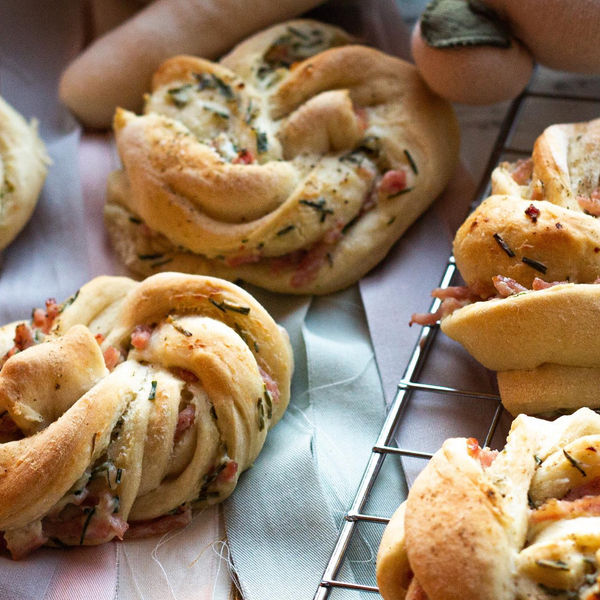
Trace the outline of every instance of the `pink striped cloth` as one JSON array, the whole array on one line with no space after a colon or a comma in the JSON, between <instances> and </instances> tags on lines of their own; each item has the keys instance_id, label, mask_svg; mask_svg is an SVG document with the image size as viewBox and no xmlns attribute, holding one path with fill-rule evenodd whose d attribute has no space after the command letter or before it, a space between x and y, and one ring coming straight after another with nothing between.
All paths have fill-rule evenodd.
<instances>
[{"instance_id":1,"label":"pink striped cloth","mask_svg":"<svg viewBox=\"0 0 600 600\"><path fill-rule=\"evenodd\" d=\"M110 543L102 546L81 548L74 551L62 551L63 556L51 581L45 596L45 600L64 600L68 598L88 598L96 600L114 600L117 587L116 543Z\"/></svg>"}]
</instances>

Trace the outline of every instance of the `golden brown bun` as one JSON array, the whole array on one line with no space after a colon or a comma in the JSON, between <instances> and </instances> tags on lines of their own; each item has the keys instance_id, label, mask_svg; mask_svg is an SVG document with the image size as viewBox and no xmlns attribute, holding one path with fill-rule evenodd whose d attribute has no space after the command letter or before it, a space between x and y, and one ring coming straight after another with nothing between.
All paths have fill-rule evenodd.
<instances>
[{"instance_id":1,"label":"golden brown bun","mask_svg":"<svg viewBox=\"0 0 600 600\"><path fill-rule=\"evenodd\" d=\"M532 162L533 170L530 178L519 184L511 174L516 165L504 162L492 173L492 187L495 194L516 194L526 199L541 199L574 211L585 211L577 200L579 196L590 196L597 187L600 168L600 118L586 122L552 125L545 129L535 142L532 154ZM521 160L516 163L525 166Z\"/></svg>"},{"instance_id":2,"label":"golden brown bun","mask_svg":"<svg viewBox=\"0 0 600 600\"><path fill-rule=\"evenodd\" d=\"M405 520L406 551L411 568L430 599L459 600L479 600L483 598L501 600L512 598L509 561L497 559L510 555L510 542L501 524L494 513L497 509L495 496L485 497L485 486L478 480L481 468L474 460L465 460L466 444L464 440L450 440L445 443L442 451L437 453L427 467L426 476L418 477L410 491ZM431 533L443 529L444 543L440 543L440 538ZM441 570L445 571L445 581L434 577ZM449 490L442 496L438 493L441 488ZM479 534L482 527L486 530L486 537ZM464 519L464 513L469 514L469 520Z\"/></svg>"},{"instance_id":3,"label":"golden brown bun","mask_svg":"<svg viewBox=\"0 0 600 600\"><path fill-rule=\"evenodd\" d=\"M78 325L68 331L64 337L59 338L52 344L32 346L27 352L18 353L4 365L0 373L0 407L6 411L10 405L11 418L25 435L31 435L47 427L64 413L75 402L108 373L99 347L90 331L85 327ZM39 377L41 372L52 373L55 377ZM14 333L15 327L7 326L8 330Z\"/></svg>"},{"instance_id":4,"label":"golden brown bun","mask_svg":"<svg viewBox=\"0 0 600 600\"><path fill-rule=\"evenodd\" d=\"M470 304L442 320L442 330L450 337L460 342L483 365L498 372L499 391L505 408L514 416L520 413L533 414L575 409L584 406L600 408L600 355L597 351L597 331L594 325L600 316L600 286L596 284L565 284L546 289L517 294L504 299L497 299Z\"/></svg>"},{"instance_id":5,"label":"golden brown bun","mask_svg":"<svg viewBox=\"0 0 600 600\"><path fill-rule=\"evenodd\" d=\"M595 409L600 408L600 366L594 367L577 367L558 364L545 363L531 370L518 370L501 371L497 373L498 386L504 407L513 415L523 413L528 414L562 412L568 412L583 406Z\"/></svg>"},{"instance_id":6,"label":"golden brown bun","mask_svg":"<svg viewBox=\"0 0 600 600\"><path fill-rule=\"evenodd\" d=\"M283 0L276 2L265 0L156 0L150 6L97 40L68 66L60 83L60 98L86 126L100 128L110 128L115 109L119 106L132 110L141 109L143 94L149 90L153 73L163 61L177 54L188 53L215 59L220 56L241 39L259 29L300 14L319 4L321 0ZM108 26L101 22L100 28Z\"/></svg>"},{"instance_id":7,"label":"golden brown bun","mask_svg":"<svg viewBox=\"0 0 600 600\"><path fill-rule=\"evenodd\" d=\"M412 578L412 574L406 553L404 529L404 523L406 503L402 503L396 511L386 528L382 537L377 556L377 566L376 570L377 584L381 595L387 600L404 600Z\"/></svg>"},{"instance_id":8,"label":"golden brown bun","mask_svg":"<svg viewBox=\"0 0 600 600\"><path fill-rule=\"evenodd\" d=\"M593 282L600 274L600 226L596 218L585 212L578 199L594 197L600 171L600 119L586 123L550 126L536 141L532 157L533 167L530 177L518 178L522 186L513 177L514 171L527 170L527 163L502 163L492 174L492 191L495 195L483 202L469 217L457 232L454 243L454 251L458 267L467 284L485 296L495 294L492 277L500 274L511 278L528 288L536 276L547 281ZM545 273L522 262L524 257L535 260L547 268ZM515 255L510 258L494 238L498 233ZM541 212L536 218L529 217L526 211L531 204Z\"/></svg>"},{"instance_id":9,"label":"golden brown bun","mask_svg":"<svg viewBox=\"0 0 600 600\"><path fill-rule=\"evenodd\" d=\"M499 48L490 46L468 47L438 48L428 45L422 36L420 22L417 22L412 34L411 47L413 57L421 75L433 91L452 102L474 105L494 104L516 97L526 86L533 72L533 60L530 54L519 41L515 40L509 48Z\"/></svg>"},{"instance_id":10,"label":"golden brown bun","mask_svg":"<svg viewBox=\"0 0 600 600\"><path fill-rule=\"evenodd\" d=\"M227 281L165 272L137 284L127 278L101 277L91 281L57 310L57 316L38 327L38 312L17 330L11 325L17 346L25 328L35 334L33 345L9 357L0 372L0 508L0 528L14 557L19 557L45 543L52 545L98 544L123 535L130 524L133 535L156 533L189 521L191 509L223 501L234 489L240 474L252 464L263 446L268 430L280 419L288 404L293 363L288 336L249 294ZM6 334L0 338L6 351Z\"/></svg>"},{"instance_id":11,"label":"golden brown bun","mask_svg":"<svg viewBox=\"0 0 600 600\"><path fill-rule=\"evenodd\" d=\"M167 269L209 274L233 280L239 278L274 291L299 294L332 292L353 284L383 258L394 243L445 187L458 158L458 130L451 107L428 90L412 65L370 48L348 44L350 37L338 28L301 19L274 27L245 41L218 64L192 57L177 57L164 63L154 76L153 89L142 116L118 109L114 124L117 144L124 168L110 176L105 219L116 250L129 269L144 275ZM294 61L291 69L281 65Z\"/></svg>"},{"instance_id":12,"label":"golden brown bun","mask_svg":"<svg viewBox=\"0 0 600 600\"><path fill-rule=\"evenodd\" d=\"M592 367L600 365L600 347L597 343L598 335L594 323L600 322L600 284L562 284L543 290L525 292L504 298L469 304L442 320L442 331L459 342L480 362L487 368L499 371L519 369L528 370L547 362L569 366Z\"/></svg>"},{"instance_id":13,"label":"golden brown bun","mask_svg":"<svg viewBox=\"0 0 600 600\"><path fill-rule=\"evenodd\" d=\"M521 415L514 422L504 450L496 456L488 450L479 449L472 440L461 438L447 440L418 477L408 495L403 529L392 519L384 536L386 542L380 549L378 567L386 560L386 568L406 570L406 560L414 577L413 584L423 589L428 600L514 600L525 598L548 600L557 597L592 598L597 586L600 531L593 506L594 496L578 500L586 495L583 487L600 474L600 417L588 409L582 409L553 423ZM385 600L403 598L404 580L399 579L395 589L381 588ZM404 547L406 553L388 554L386 549Z\"/></svg>"},{"instance_id":14,"label":"golden brown bun","mask_svg":"<svg viewBox=\"0 0 600 600\"><path fill-rule=\"evenodd\" d=\"M485 366L499 371L498 380L503 403L511 413L543 413L586 406L599 407L597 370L600 366L600 356L592 350L596 345L595 315L600 308L600 288L594 284L600 276L600 225L595 215L600 214L600 119L585 123L550 126L536 141L531 160L500 164L492 174L492 196L483 202L467 219L458 231L454 241L454 253L460 273L471 290L483 298L495 296L494 276L508 277L530 290L535 278L550 282L569 282L573 283L511 296L505 300L478 302L458 311L443 321L442 328L450 337L459 341Z\"/></svg>"},{"instance_id":15,"label":"golden brown bun","mask_svg":"<svg viewBox=\"0 0 600 600\"><path fill-rule=\"evenodd\" d=\"M33 120L30 124L15 110L0 97L0 250L9 245L30 219L47 175L47 167L50 163L45 147L37 132L37 123Z\"/></svg>"},{"instance_id":16,"label":"golden brown bun","mask_svg":"<svg viewBox=\"0 0 600 600\"><path fill-rule=\"evenodd\" d=\"M516 196L503 196L495 195L484 201L467 219L456 234L453 247L457 265L466 283L484 297L496 294L492 279L495 275L501 275L512 278L525 287L530 288L535 277L548 281L594 282L600 273L600 223L594 218L579 211L567 209L547 201L526 201ZM525 212L531 204L541 212L534 223ZM499 235L515 255L509 257L495 239L494 234ZM545 273L523 262L523 257L537 261L547 269Z\"/></svg>"}]
</instances>

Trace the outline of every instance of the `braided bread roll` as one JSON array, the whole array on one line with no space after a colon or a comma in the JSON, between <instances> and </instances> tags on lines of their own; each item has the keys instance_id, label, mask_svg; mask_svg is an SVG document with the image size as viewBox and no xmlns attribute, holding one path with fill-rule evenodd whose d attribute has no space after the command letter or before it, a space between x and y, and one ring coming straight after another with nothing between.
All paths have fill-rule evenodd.
<instances>
[{"instance_id":1,"label":"braided bread roll","mask_svg":"<svg viewBox=\"0 0 600 600\"><path fill-rule=\"evenodd\" d=\"M476 440L461 438L447 440L414 482L404 507L395 514L387 528L378 554L377 575L381 593L386 600L542 600L561 599L592 600L600 595L600 416L585 408L552 423L521 415L514 422L504 450L500 453L479 447Z\"/></svg>"},{"instance_id":2,"label":"braided bread roll","mask_svg":"<svg viewBox=\"0 0 600 600\"><path fill-rule=\"evenodd\" d=\"M190 523L192 509L220 502L231 494L240 475L258 456L268 431L281 417L289 401L292 355L287 335L251 296L233 284L213 278L164 273L137 284L128 278L100 277L83 286L76 295L59 306L51 299L45 311L36 308L32 321L9 325L1 329L0 342L6 361L0 373L0 529L14 559L42 545L96 545L117 537L150 535Z\"/></svg>"},{"instance_id":3,"label":"braided bread roll","mask_svg":"<svg viewBox=\"0 0 600 600\"><path fill-rule=\"evenodd\" d=\"M451 106L430 93L413 66L373 49L350 44L351 38L339 28L301 19L276 26L246 40L218 63L183 55L167 61L156 71L143 116L118 109L114 122L116 142L124 167L110 176L105 214L110 236L121 259L136 273L147 275L165 269L213 275L232 280L240 278L273 291L292 293L326 293L349 286L379 262L399 237L444 188L454 170L458 154L458 130Z\"/></svg>"},{"instance_id":4,"label":"braided bread roll","mask_svg":"<svg viewBox=\"0 0 600 600\"><path fill-rule=\"evenodd\" d=\"M463 344L485 367L499 371L498 380L503 403L511 413L540 413L586 406L600 408L600 357L595 351L600 303L600 288L595 284L600 274L600 186L600 119L586 123L550 126L536 142L531 160L501 164L492 175L492 195L469 216L456 235L454 249L457 265L475 300L500 294L507 297L471 304L442 319L442 329L447 335Z\"/></svg>"},{"instance_id":5,"label":"braided bread roll","mask_svg":"<svg viewBox=\"0 0 600 600\"><path fill-rule=\"evenodd\" d=\"M34 120L30 125L19 113L0 97L0 251L9 245L30 219L47 175L47 167L50 163L45 147L37 132L37 124Z\"/></svg>"}]
</instances>

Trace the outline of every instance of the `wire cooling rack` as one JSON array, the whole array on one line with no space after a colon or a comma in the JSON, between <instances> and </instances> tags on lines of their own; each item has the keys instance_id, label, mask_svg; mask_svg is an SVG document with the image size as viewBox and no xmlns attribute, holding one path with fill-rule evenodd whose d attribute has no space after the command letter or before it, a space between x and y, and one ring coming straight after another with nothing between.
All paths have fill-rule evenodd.
<instances>
[{"instance_id":1,"label":"wire cooling rack","mask_svg":"<svg viewBox=\"0 0 600 600\"><path fill-rule=\"evenodd\" d=\"M436 394L445 394L495 403L495 409L486 434L484 446L490 445L503 411L499 395L476 392L433 384L419 383L418 379L430 353L438 331L439 326L424 326L400 383L398 389L380 433L375 443L354 499L344 519L338 538L313 600L326 600L334 589L354 590L358 593L367 591L377 595L379 591L376 586L344 581L337 578L348 556L348 550L354 533L361 522L381 524L381 532L390 519L363 512L387 455L424 459L430 459L433 454L409 448L398 447L394 441L403 424L405 409L415 391L425 391ZM576 94L526 90L512 102L501 125L499 133L471 205L471 211L489 194L491 173L505 154L515 157L531 155L531 148L513 147L512 141L521 119L525 100L538 99L556 102L591 103L593 112L575 116L564 110L558 112L565 116L561 122L587 119L600 116L600 96L586 94L585 80L577 83L584 93L580 95ZM451 285L457 273L454 257L450 256L439 287L445 288ZM430 313L436 312L441 304L441 300L435 299L430 306Z\"/></svg>"}]
</instances>

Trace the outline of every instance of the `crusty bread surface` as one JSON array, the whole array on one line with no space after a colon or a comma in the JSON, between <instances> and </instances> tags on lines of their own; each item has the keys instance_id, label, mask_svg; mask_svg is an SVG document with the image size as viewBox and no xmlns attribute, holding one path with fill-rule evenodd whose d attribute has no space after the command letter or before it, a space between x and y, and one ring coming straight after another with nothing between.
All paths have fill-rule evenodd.
<instances>
[{"instance_id":1,"label":"crusty bread surface","mask_svg":"<svg viewBox=\"0 0 600 600\"><path fill-rule=\"evenodd\" d=\"M28 123L25 118L0 97L0 250L9 245L30 219L43 186L50 161L44 145L37 132L37 122Z\"/></svg>"},{"instance_id":2,"label":"crusty bread surface","mask_svg":"<svg viewBox=\"0 0 600 600\"><path fill-rule=\"evenodd\" d=\"M409 590L419 590L417 597L432 600L519 600L525 598L548 600L556 597L590 599L598 592L600 528L594 503L597 499L594 483L600 474L600 416L584 407L573 414L551 422L521 415L514 422L504 450L500 453L479 447L474 439L458 438L447 440L416 479L403 509L397 512L386 529L378 555L378 581L384 582L380 589L385 600L412 598L406 586L411 581Z\"/></svg>"},{"instance_id":3,"label":"crusty bread surface","mask_svg":"<svg viewBox=\"0 0 600 600\"><path fill-rule=\"evenodd\" d=\"M92 280L59 307L50 300L46 312L35 310L32 320L8 325L0 330L0 352L4 355L0 376L0 530L14 558L18 558L41 545L95 545L123 535L139 536L162 532L190 522L191 510L219 502L231 494L241 473L251 465L260 452L269 429L280 419L288 404L293 361L288 337L254 298L235 285L219 279L163 272L140 283L121 277L102 277Z\"/></svg>"},{"instance_id":4,"label":"crusty bread surface","mask_svg":"<svg viewBox=\"0 0 600 600\"><path fill-rule=\"evenodd\" d=\"M600 315L600 238L600 118L589 122L549 126L536 141L531 159L501 163L492 174L492 195L471 214L457 232L454 242L456 264L470 292L466 306L443 316L442 330L461 344L486 367L497 371L500 391L504 404L513 415L523 412L532 414L599 406L597 371L600 367L596 324Z\"/></svg>"},{"instance_id":5,"label":"crusty bread surface","mask_svg":"<svg viewBox=\"0 0 600 600\"><path fill-rule=\"evenodd\" d=\"M242 279L273 291L298 294L331 292L351 285L382 260L394 243L445 187L457 162L458 130L451 107L429 91L412 65L371 48L355 45L343 30L314 21L298 20L275 26L250 38L217 63L185 55L166 61L154 75L152 93L147 97L143 116L119 109L114 121L117 145L124 167L109 178L106 223L118 255L131 270L144 276L168 269L207 274L233 280Z\"/></svg>"}]
</instances>

